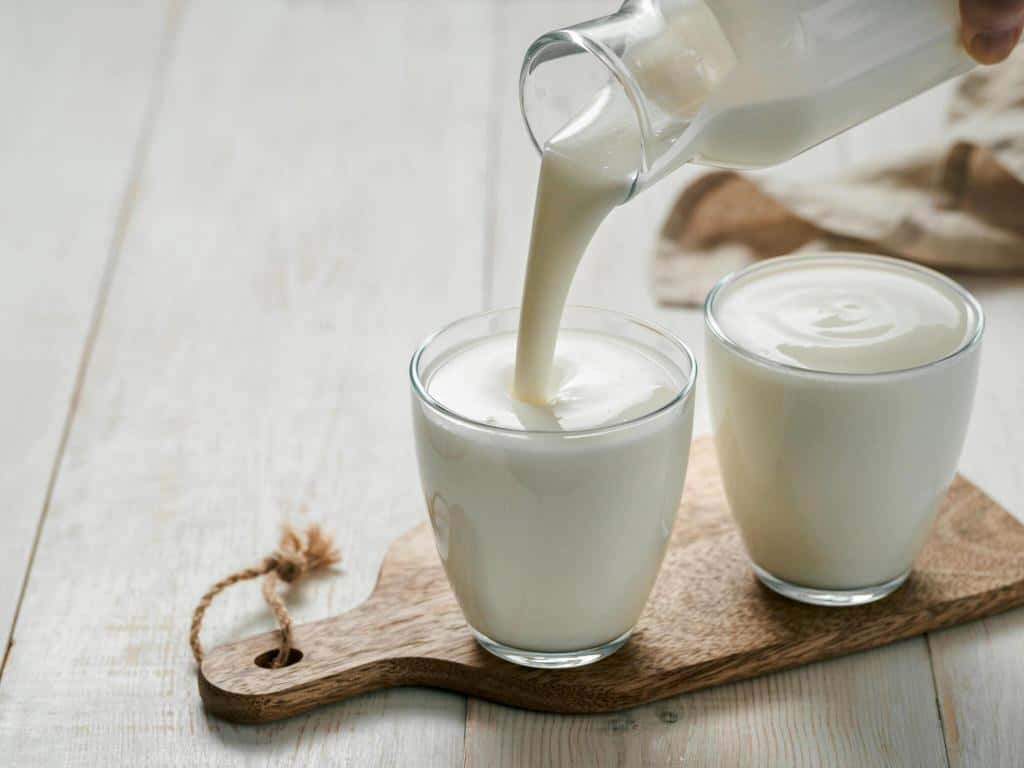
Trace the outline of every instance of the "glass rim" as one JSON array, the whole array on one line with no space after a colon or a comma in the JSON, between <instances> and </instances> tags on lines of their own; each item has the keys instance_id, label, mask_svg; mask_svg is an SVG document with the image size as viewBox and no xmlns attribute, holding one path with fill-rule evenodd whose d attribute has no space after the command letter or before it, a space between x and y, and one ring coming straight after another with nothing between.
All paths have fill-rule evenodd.
<instances>
[{"instance_id":1,"label":"glass rim","mask_svg":"<svg viewBox=\"0 0 1024 768\"><path fill-rule=\"evenodd\" d=\"M698 373L698 364L692 352L682 339L661 326L640 319L628 313L586 305L566 305L565 310L581 310L585 312L625 321L632 325L653 333L667 341L681 353L690 366L689 373L683 372L687 380L671 400L655 409L621 422L583 429L561 430L546 430L511 428L484 423L461 414L444 405L430 394L420 376L419 363L426 350L442 335L460 326L490 317L519 311L519 306L510 306L484 311L461 317L446 324L426 337L418 346L411 358L409 365L409 375L412 388L419 400L433 411L464 425L489 432L511 436L539 435L569 437L582 437L608 433L632 427L654 419L687 399L693 393Z\"/></svg>"},{"instance_id":2,"label":"glass rim","mask_svg":"<svg viewBox=\"0 0 1024 768\"><path fill-rule=\"evenodd\" d=\"M705 299L703 310L705 326L726 348L744 358L761 366L795 375L846 380L882 379L910 375L949 363L977 346L981 341L985 327L985 317L982 307L975 297L956 281L935 270L904 259L872 254L837 251L822 251L803 254L795 254L769 258L731 272L719 280L712 288ZM772 359L747 348L730 338L721 327L714 315L714 301L721 292L737 280L763 270L790 263L817 261L833 258L856 262L881 264L923 276L951 289L974 316L974 328L952 352L930 361L909 367L872 372L841 372L804 367Z\"/></svg>"}]
</instances>

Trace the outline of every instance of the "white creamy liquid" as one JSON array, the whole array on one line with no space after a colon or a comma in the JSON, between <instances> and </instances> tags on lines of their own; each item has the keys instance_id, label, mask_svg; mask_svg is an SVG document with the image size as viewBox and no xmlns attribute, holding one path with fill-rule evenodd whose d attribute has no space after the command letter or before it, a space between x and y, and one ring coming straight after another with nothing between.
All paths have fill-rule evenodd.
<instances>
[{"instance_id":1,"label":"white creamy liquid","mask_svg":"<svg viewBox=\"0 0 1024 768\"><path fill-rule=\"evenodd\" d=\"M711 301L711 318L732 346L708 329L706 358L713 430L730 508L754 563L773 577L792 584L824 590L855 590L891 582L907 573L928 532L940 501L956 470L972 404L980 345L967 346L982 323L976 308L942 277L894 260L837 254L771 260L728 282Z\"/></svg>"},{"instance_id":2,"label":"white creamy liquid","mask_svg":"<svg viewBox=\"0 0 1024 768\"><path fill-rule=\"evenodd\" d=\"M598 93L593 103L547 141L543 151L523 295L513 392L519 400L536 404L547 403L551 394L551 364L560 319L575 271L589 242L607 215L629 197L641 162L642 143L636 115L616 83L611 83ZM687 3L672 7L664 34L629 50L631 72L658 112L658 124L647 138L646 155L650 162L664 155L734 63L733 53L715 17L703 3Z\"/></svg>"},{"instance_id":3,"label":"white creamy liquid","mask_svg":"<svg viewBox=\"0 0 1024 768\"><path fill-rule=\"evenodd\" d=\"M458 346L434 361L424 376L428 393L442 406L464 418L503 429L489 430L415 406L414 417L420 473L442 563L469 625L492 641L523 650L558 653L598 647L628 633L639 618L659 570L674 523L686 470L693 418L692 394L679 401L691 374L651 347L596 331L562 329L555 352L550 400L544 405L525 404L511 396L515 343L513 333L498 334ZM651 418L633 420L663 409Z\"/></svg>"},{"instance_id":4,"label":"white creamy liquid","mask_svg":"<svg viewBox=\"0 0 1024 768\"><path fill-rule=\"evenodd\" d=\"M516 398L527 403L542 404L549 401L551 393L551 368L559 323L573 277L584 251L607 214L628 196L636 168L639 139L633 117L611 99L611 90L606 90L590 109L552 138L544 149L537 189L532 233L523 294L513 391Z\"/></svg>"},{"instance_id":5,"label":"white creamy liquid","mask_svg":"<svg viewBox=\"0 0 1024 768\"><path fill-rule=\"evenodd\" d=\"M465 348L439 366L429 379L428 390L437 400L463 416L489 425L512 429L551 431L585 430L622 423L656 411L675 397L685 384L679 369L658 354L620 339L592 332L570 331L559 333L546 404L540 405L522 402L511 395L514 369L515 335L507 334L488 338Z\"/></svg>"},{"instance_id":6,"label":"white creamy liquid","mask_svg":"<svg viewBox=\"0 0 1024 768\"><path fill-rule=\"evenodd\" d=\"M790 266L763 271L739 280L716 300L715 313L725 334L740 346L769 359L807 369L840 373L874 373L911 368L943 358L960 347L969 331L970 318L967 307L953 288L902 269L880 267L878 263L847 263L824 260L819 263L803 261Z\"/></svg>"}]
</instances>

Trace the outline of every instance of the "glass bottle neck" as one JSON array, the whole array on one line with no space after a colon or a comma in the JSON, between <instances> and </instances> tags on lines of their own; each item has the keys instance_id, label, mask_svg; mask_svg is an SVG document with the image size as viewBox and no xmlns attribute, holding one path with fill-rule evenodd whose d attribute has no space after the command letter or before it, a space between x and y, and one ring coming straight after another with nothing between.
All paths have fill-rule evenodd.
<instances>
[{"instance_id":1,"label":"glass bottle neck","mask_svg":"<svg viewBox=\"0 0 1024 768\"><path fill-rule=\"evenodd\" d=\"M680 0L668 3L641 0L627 1L617 13L546 34L532 44L526 55L520 78L521 105L528 130L536 147L542 152L549 139L596 108L608 111L600 120L603 125L627 133L635 137L632 151L636 171L630 197L691 158L687 132L715 87L735 64L735 57L726 36L706 4L700 0Z\"/></svg>"},{"instance_id":2,"label":"glass bottle neck","mask_svg":"<svg viewBox=\"0 0 1024 768\"><path fill-rule=\"evenodd\" d=\"M609 110L609 119L591 120L606 127L621 119L617 131L634 137L628 149L634 169L630 197L689 161L736 168L762 167L779 163L973 66L957 40L957 0L851 0L839 4L830 0L629 0L615 14L544 35L528 49L521 75L520 96L527 127L538 149L566 126L598 107Z\"/></svg>"}]
</instances>

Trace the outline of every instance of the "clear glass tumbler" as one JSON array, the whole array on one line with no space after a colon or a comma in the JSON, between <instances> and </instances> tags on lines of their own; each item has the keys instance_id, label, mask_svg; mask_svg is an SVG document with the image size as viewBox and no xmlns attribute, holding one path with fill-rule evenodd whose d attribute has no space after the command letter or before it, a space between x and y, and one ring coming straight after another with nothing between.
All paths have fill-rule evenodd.
<instances>
[{"instance_id":1,"label":"clear glass tumbler","mask_svg":"<svg viewBox=\"0 0 1024 768\"><path fill-rule=\"evenodd\" d=\"M969 70L974 64L960 43L956 0L627 0L616 13L543 34L526 51L520 77L520 101L527 128L538 150L569 121L600 104L621 112L635 129L635 175L631 197L687 162L739 168L756 168L779 163L947 79Z\"/></svg>"},{"instance_id":2,"label":"clear glass tumbler","mask_svg":"<svg viewBox=\"0 0 1024 768\"><path fill-rule=\"evenodd\" d=\"M904 583L932 525L940 503L956 471L973 403L984 325L981 307L966 290L939 273L901 260L866 255L829 253L771 259L727 276L710 292L705 305L707 369L712 426L726 495L757 577L772 590L801 602L831 606L864 604L885 597ZM809 369L779 362L741 345L724 331L719 305L734 287L767 271L807 268L830 263L878 272L880 280L893 271L931 284L963 309L968 321L964 342L950 354L915 367L872 373L843 373Z\"/></svg>"},{"instance_id":3,"label":"clear glass tumbler","mask_svg":"<svg viewBox=\"0 0 1024 768\"><path fill-rule=\"evenodd\" d=\"M517 333L519 309L504 309L461 319L430 336L414 354L410 368L414 431L422 487L439 554L451 586L474 636L486 650L512 663L539 668L567 668L592 663L614 652L627 641L655 582L675 520L686 471L692 430L696 363L686 345L666 332L621 314L592 308L566 307L561 329L586 331L631 343L678 371L678 390L671 401L654 411L612 426L574 431L530 431L497 427L461 416L453 406L440 403L430 394L430 378L437 367L466 347L484 339Z\"/></svg>"}]
</instances>

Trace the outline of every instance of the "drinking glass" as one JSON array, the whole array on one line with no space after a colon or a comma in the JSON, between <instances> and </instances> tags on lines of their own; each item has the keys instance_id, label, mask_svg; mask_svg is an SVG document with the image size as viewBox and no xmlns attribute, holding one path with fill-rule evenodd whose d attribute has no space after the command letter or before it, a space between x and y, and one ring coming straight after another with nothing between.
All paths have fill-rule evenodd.
<instances>
[{"instance_id":1,"label":"drinking glass","mask_svg":"<svg viewBox=\"0 0 1024 768\"><path fill-rule=\"evenodd\" d=\"M710 293L705 303L706 357L712 426L727 499L758 578L771 589L794 600L821 605L856 605L881 599L903 584L935 518L939 504L955 474L966 433L976 385L984 323L981 307L965 289L937 272L901 260L856 254L814 254L768 260L725 277ZM883 280L887 271L907 272L944 290L965 308L969 330L961 345L943 358L910 368L873 373L842 373L807 369L772 360L740 345L723 330L717 301L738 283L767 271L830 262L875 270Z\"/></svg>"},{"instance_id":2,"label":"drinking glass","mask_svg":"<svg viewBox=\"0 0 1024 768\"><path fill-rule=\"evenodd\" d=\"M685 345L667 332L621 314L592 308L566 307L561 330L577 330L631 343L678 373L678 389L668 404L619 424L572 431L507 429L460 416L456 404L438 402L430 393L430 375L459 351L479 341L517 333L519 309L492 311L459 320L427 338L412 357L410 368L415 442L424 497L441 562L471 631L486 650L512 663L539 668L567 668L592 663L614 652L627 641L653 587L671 534L684 481L692 430L696 362Z\"/></svg>"}]
</instances>

